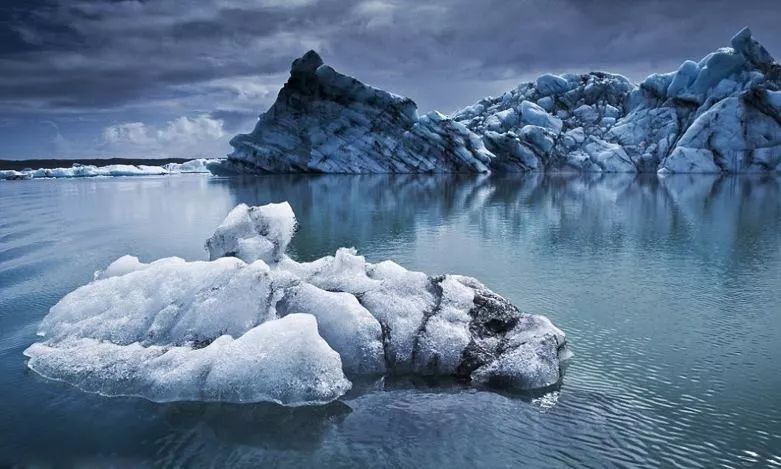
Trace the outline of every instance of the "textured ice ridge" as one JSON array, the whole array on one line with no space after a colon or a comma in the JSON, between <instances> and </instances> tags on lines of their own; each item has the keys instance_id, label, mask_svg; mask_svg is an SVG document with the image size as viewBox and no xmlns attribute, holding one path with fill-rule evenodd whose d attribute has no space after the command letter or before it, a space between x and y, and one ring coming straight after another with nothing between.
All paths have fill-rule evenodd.
<instances>
[{"instance_id":1,"label":"textured ice ridge","mask_svg":"<svg viewBox=\"0 0 781 469\"><path fill-rule=\"evenodd\" d=\"M435 112L418 119L414 101L373 88L333 70L311 51L293 63L291 75L271 109L262 115L252 133L237 136L230 142L235 149L226 162L209 165L216 172L314 172L337 173L380 172L519 172L523 171L590 172L692 172L725 173L781 171L781 67L746 27L731 39L731 47L721 48L698 61L685 61L676 72L651 75L638 85L622 76L601 72L583 74L545 75L496 97L488 97L448 117Z\"/></svg>"},{"instance_id":2,"label":"textured ice ridge","mask_svg":"<svg viewBox=\"0 0 781 469\"><path fill-rule=\"evenodd\" d=\"M310 51L292 63L290 77L270 109L261 116L252 133L235 136L230 143L236 149L227 160L209 166L215 173L254 172L292 173L301 172L350 173L487 172L491 156L478 136L459 123L435 111L419 118L416 105L412 100L368 86L351 77L339 73L324 63L316 52Z\"/></svg>"},{"instance_id":3,"label":"textured ice ridge","mask_svg":"<svg viewBox=\"0 0 781 469\"><path fill-rule=\"evenodd\" d=\"M25 350L30 368L45 377L66 382L84 390L109 395L139 396L155 401L192 400L243 402L269 401L287 405L322 404L336 399L352 388L348 377L399 374L453 377L477 384L527 390L553 386L561 379L561 361L567 357L565 335L544 316L525 314L473 278L454 275L431 276L407 270L389 260L372 265L352 249L341 248L335 254L309 262L296 262L284 253L296 229L296 218L287 202L252 208L242 204L234 208L207 243L211 261L188 262L175 257L144 264L133 256L123 256L95 275L94 281L71 292L51 308L38 329L42 339Z\"/></svg>"}]
</instances>

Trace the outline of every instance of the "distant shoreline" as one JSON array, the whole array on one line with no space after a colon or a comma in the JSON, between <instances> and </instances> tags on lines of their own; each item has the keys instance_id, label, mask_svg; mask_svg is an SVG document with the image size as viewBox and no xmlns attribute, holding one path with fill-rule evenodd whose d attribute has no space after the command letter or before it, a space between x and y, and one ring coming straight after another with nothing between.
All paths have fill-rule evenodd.
<instances>
[{"instance_id":1,"label":"distant shoreline","mask_svg":"<svg viewBox=\"0 0 781 469\"><path fill-rule=\"evenodd\" d=\"M38 159L16 160L8 160L0 159L0 170L10 170L37 169L70 168L75 164L100 166L116 165L120 164L129 165L140 165L161 166L170 163L183 163L189 161L195 158L168 158L152 159L130 158L94 158L92 159Z\"/></svg>"}]
</instances>

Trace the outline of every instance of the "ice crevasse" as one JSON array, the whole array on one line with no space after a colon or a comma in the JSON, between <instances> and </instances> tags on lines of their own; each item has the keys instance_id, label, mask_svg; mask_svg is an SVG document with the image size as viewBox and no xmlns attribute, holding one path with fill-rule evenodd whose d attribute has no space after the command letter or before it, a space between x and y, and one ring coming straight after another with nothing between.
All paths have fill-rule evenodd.
<instances>
[{"instance_id":1,"label":"ice crevasse","mask_svg":"<svg viewBox=\"0 0 781 469\"><path fill-rule=\"evenodd\" d=\"M455 377L475 385L526 390L545 388L561 381L561 362L567 358L565 334L544 317L524 313L475 279L457 275L432 276L408 270L391 261L370 264L353 249L341 248L334 254L309 262L297 262L285 253L298 225L288 203L252 207L242 204L233 209L206 244L211 260L190 262L174 257L143 263L133 256L123 256L95 275L94 280L63 297L42 321L39 330L41 340L25 350L30 369L47 378L66 382L85 391L111 396L130 395L160 402L183 400L238 402L273 402L285 405L323 404L339 398L351 388L351 377L414 374Z\"/></svg>"}]
</instances>

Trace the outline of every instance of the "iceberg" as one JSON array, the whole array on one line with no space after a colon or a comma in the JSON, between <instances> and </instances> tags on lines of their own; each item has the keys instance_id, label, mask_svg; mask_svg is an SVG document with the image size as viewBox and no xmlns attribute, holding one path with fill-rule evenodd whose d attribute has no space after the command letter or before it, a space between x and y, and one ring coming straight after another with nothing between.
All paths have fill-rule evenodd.
<instances>
[{"instance_id":1,"label":"iceberg","mask_svg":"<svg viewBox=\"0 0 781 469\"><path fill-rule=\"evenodd\" d=\"M261 259L268 263L274 263L279 261L286 250L297 226L295 215L289 204L285 202L278 204L270 204L258 207L249 207L245 204L240 204L231 211L206 244L211 260L227 256L237 257L247 262L252 262Z\"/></svg>"},{"instance_id":2,"label":"iceberg","mask_svg":"<svg viewBox=\"0 0 781 469\"><path fill-rule=\"evenodd\" d=\"M781 68L763 46L753 38L749 29L744 27L731 41L731 46L717 50L698 62L685 61L676 72L651 75L638 85L619 75L597 72L578 75L543 75L534 82L524 83L499 97L487 98L454 114L453 118L484 138L487 149L495 156L490 167L502 171L597 172L732 173L781 171L781 108L773 105L781 85ZM496 117L505 115L509 111L516 112L520 117L497 128ZM531 124L543 128L532 133L527 130Z\"/></svg>"},{"instance_id":3,"label":"iceberg","mask_svg":"<svg viewBox=\"0 0 781 469\"><path fill-rule=\"evenodd\" d=\"M0 171L0 180L19 180L49 178L69 178L102 177L148 176L187 173L209 173L207 166L215 160L211 159L196 159L182 163L169 163L163 166L116 164L101 166L75 164L69 168L52 168L28 169L20 171L10 170Z\"/></svg>"},{"instance_id":4,"label":"iceberg","mask_svg":"<svg viewBox=\"0 0 781 469\"><path fill-rule=\"evenodd\" d=\"M234 149L227 159L208 164L214 174L315 172L330 173L511 172L593 172L732 173L781 171L781 67L746 27L732 38L730 47L721 48L698 61L687 60L674 72L653 74L637 85L621 75L602 72L542 76L495 97L488 97L447 117L435 111L418 118L416 105L412 100L379 90L333 70L313 50L293 62L290 77L270 109L262 115L251 133L235 136L230 142Z\"/></svg>"},{"instance_id":5,"label":"iceberg","mask_svg":"<svg viewBox=\"0 0 781 469\"><path fill-rule=\"evenodd\" d=\"M455 378L481 386L533 390L556 385L561 379L561 364L568 356L565 334L543 316L524 313L475 279L457 275L429 275L408 270L390 260L372 264L350 247L311 262L298 262L285 253L298 224L289 203L255 207L240 205L232 210L207 243L210 261L187 261L174 257L145 263L132 256L122 256L94 276L94 280L66 295L51 309L38 328L41 340L25 350L29 368L47 378L66 382L81 389L110 396L138 396L154 401L195 400L237 402L271 402L291 406L321 404L336 400L351 388L351 378L409 374Z\"/></svg>"},{"instance_id":6,"label":"iceberg","mask_svg":"<svg viewBox=\"0 0 781 469\"><path fill-rule=\"evenodd\" d=\"M170 173L209 173L208 166L211 163L219 159L214 159L200 158L180 163L168 163L162 167Z\"/></svg>"},{"instance_id":7,"label":"iceberg","mask_svg":"<svg viewBox=\"0 0 781 469\"><path fill-rule=\"evenodd\" d=\"M25 180L32 179L32 175L25 171L7 170L0 170L0 180Z\"/></svg>"},{"instance_id":8,"label":"iceberg","mask_svg":"<svg viewBox=\"0 0 781 469\"><path fill-rule=\"evenodd\" d=\"M351 77L339 73L324 63L316 52L310 51L292 63L290 76L271 108L262 115L251 133L237 135L230 142L235 150L228 159L208 165L215 174L250 173L294 173L298 172L355 173L477 172L487 172L491 155L485 148L482 140L463 125L437 112L418 117L416 104L412 100L366 85Z\"/></svg>"}]
</instances>

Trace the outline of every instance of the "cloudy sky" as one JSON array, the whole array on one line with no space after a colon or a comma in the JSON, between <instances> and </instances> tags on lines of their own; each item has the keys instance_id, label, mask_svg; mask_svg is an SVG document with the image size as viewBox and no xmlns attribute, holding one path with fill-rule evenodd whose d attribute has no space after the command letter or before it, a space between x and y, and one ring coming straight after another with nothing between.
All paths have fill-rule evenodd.
<instances>
[{"instance_id":1,"label":"cloudy sky","mask_svg":"<svg viewBox=\"0 0 781 469\"><path fill-rule=\"evenodd\" d=\"M0 5L0 158L129 156L134 157L166 157L216 156L226 154L230 135L250 130L259 113L268 107L286 78L291 60L312 48L318 51L329 64L368 83L414 98L423 112L436 109L449 113L486 95L495 95L543 72L613 71L638 81L651 72L673 70L686 58L697 58L728 43L731 36L746 24L774 55L781 56L781 0L451 0L212 0L1 0Z\"/></svg>"}]
</instances>

